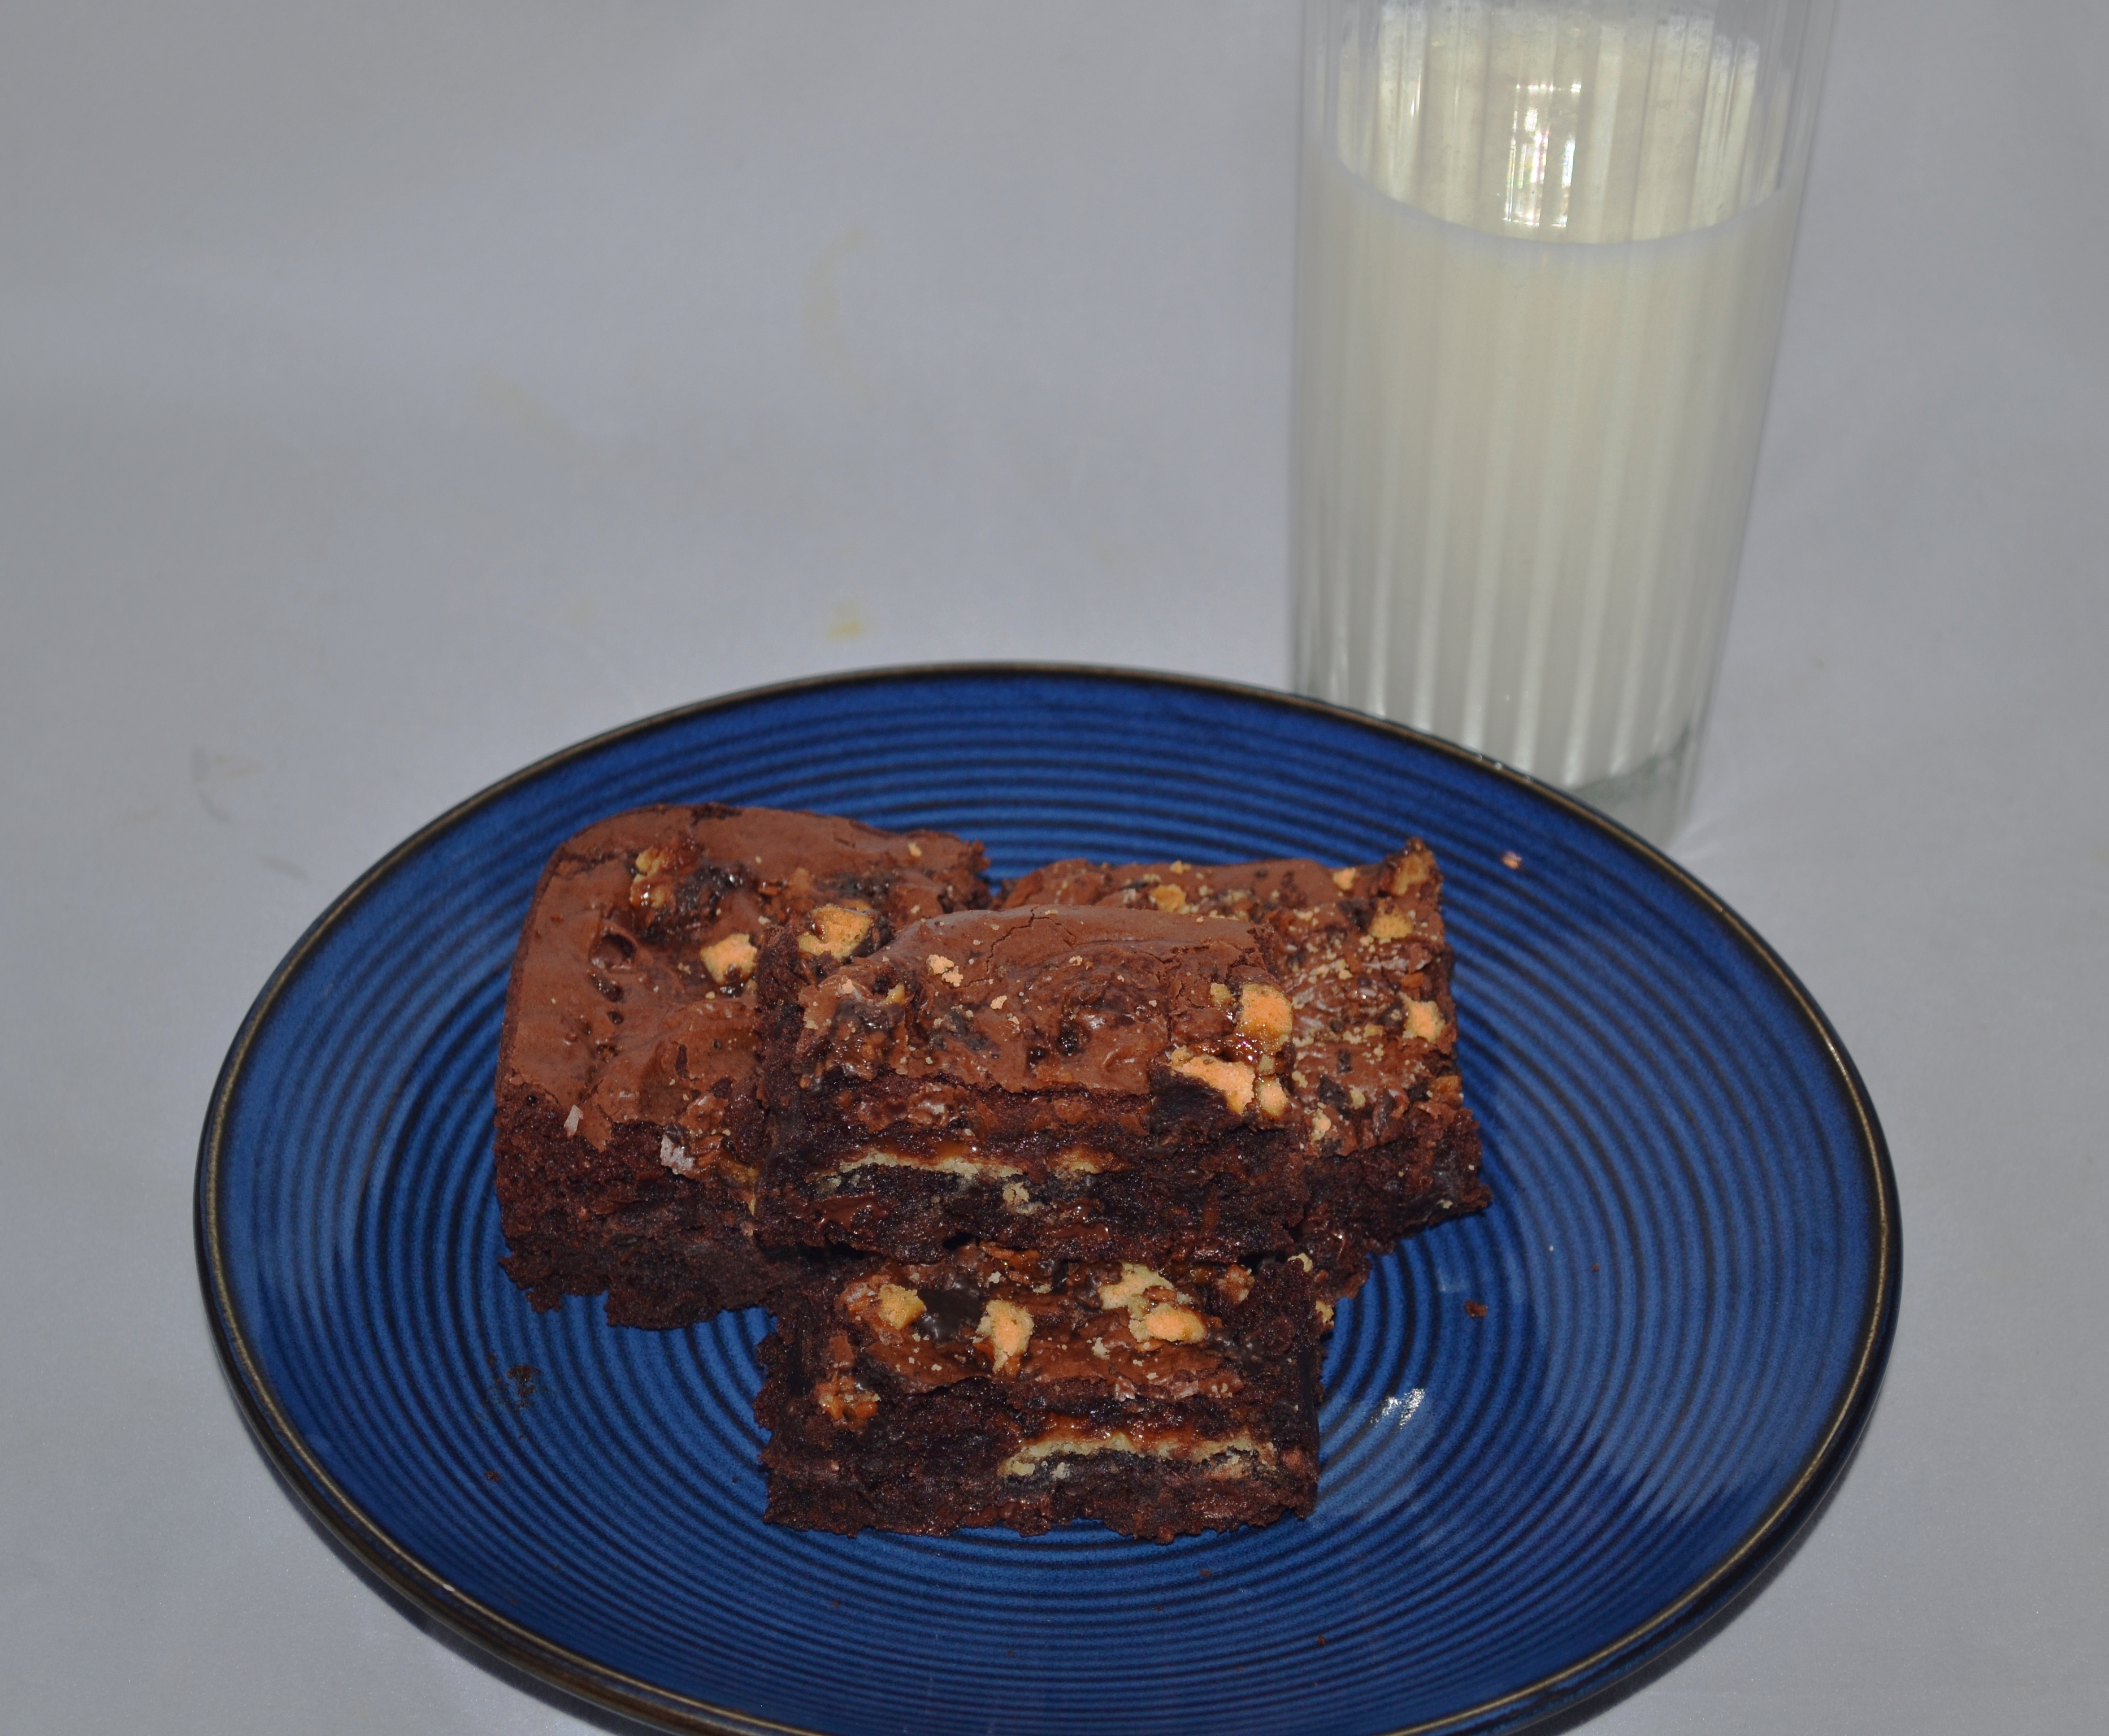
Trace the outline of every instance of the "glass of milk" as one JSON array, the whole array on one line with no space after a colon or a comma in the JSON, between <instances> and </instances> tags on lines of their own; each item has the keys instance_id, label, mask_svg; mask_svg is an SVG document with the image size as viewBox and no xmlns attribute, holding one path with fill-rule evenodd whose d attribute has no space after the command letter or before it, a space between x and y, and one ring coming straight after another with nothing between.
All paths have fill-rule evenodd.
<instances>
[{"instance_id":1,"label":"glass of milk","mask_svg":"<svg viewBox=\"0 0 2109 1736\"><path fill-rule=\"evenodd\" d=\"M1294 662L1298 689L1430 730L1565 786L1660 842L1685 813L1743 536L1834 0L1307 0L1297 361Z\"/></svg>"}]
</instances>

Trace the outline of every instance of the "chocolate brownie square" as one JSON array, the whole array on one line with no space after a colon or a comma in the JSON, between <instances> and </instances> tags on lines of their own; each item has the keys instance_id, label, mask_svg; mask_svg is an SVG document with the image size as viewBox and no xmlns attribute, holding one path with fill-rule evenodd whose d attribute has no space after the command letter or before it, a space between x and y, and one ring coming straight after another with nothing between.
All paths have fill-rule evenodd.
<instances>
[{"instance_id":1,"label":"chocolate brownie square","mask_svg":"<svg viewBox=\"0 0 2109 1736\"><path fill-rule=\"evenodd\" d=\"M1307 1205L1304 1166L1312 1120L1284 1078L1294 1011L1277 974L1279 941L1248 923L1151 911L1040 908L951 915L915 923L885 947L809 982L782 977L797 957L779 943L764 964L765 992L798 1006L768 1065L773 1123L758 1215L765 1241L816 1246L833 1244L925 1261L963 1238L1088 1258L1235 1259L1291 1250Z\"/></svg>"},{"instance_id":2,"label":"chocolate brownie square","mask_svg":"<svg viewBox=\"0 0 2109 1736\"><path fill-rule=\"evenodd\" d=\"M1280 944L1283 982L1294 1006L1293 1052L1285 1069L1295 1098L1311 1105L1310 1209L1299 1244L1351 1291L1361 1283L1364 1257L1434 1222L1484 1208L1490 1196L1479 1176L1479 1133L1462 1096L1450 984L1452 961L1440 909L1440 875L1432 852L1416 839L1376 864L1330 870L1303 858L1201 867L1181 862L1113 866L1072 860L1053 864L1010 885L1002 902L1006 909L1064 904L1242 918L1267 930Z\"/></svg>"},{"instance_id":3,"label":"chocolate brownie square","mask_svg":"<svg viewBox=\"0 0 2109 1736\"><path fill-rule=\"evenodd\" d=\"M866 1527L932 1534L971 1526L1001 1526L1031 1534L1077 1518L1096 1519L1124 1535L1158 1539L1309 1512L1316 1494L1319 1341L1331 1310L1298 1262L1270 1259L1249 1266L1069 1260L1043 1252L972 1243L928 1262L852 1256L808 1267L779 1295L777 1328L761 1349L766 1376L756 1413L772 1435L764 1451L771 1521L850 1534Z\"/></svg>"},{"instance_id":4,"label":"chocolate brownie square","mask_svg":"<svg viewBox=\"0 0 2109 1736\"><path fill-rule=\"evenodd\" d=\"M639 809L593 825L556 851L539 883L513 961L497 1073L496 1182L510 1274L541 1309L566 1295L606 1292L611 1322L665 1328L763 1300L770 1282L768 1262L753 1240L753 1197L765 1137L756 1047L770 1016L754 980L761 950L778 946L795 976L883 946L904 924L988 902L981 848L942 833L887 834L843 818L714 805Z\"/></svg>"}]
</instances>

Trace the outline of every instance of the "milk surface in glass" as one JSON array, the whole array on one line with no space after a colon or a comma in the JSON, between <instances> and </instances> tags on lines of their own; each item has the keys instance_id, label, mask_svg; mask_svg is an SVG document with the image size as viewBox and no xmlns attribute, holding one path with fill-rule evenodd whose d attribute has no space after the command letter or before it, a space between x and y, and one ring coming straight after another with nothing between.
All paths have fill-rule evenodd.
<instances>
[{"instance_id":1,"label":"milk surface in glass","mask_svg":"<svg viewBox=\"0 0 2109 1736\"><path fill-rule=\"evenodd\" d=\"M1809 5L1680 6L1478 0L1311 0L1298 296L1296 678L1303 690L1412 723L1578 789L1659 839L1682 816L1739 555L1794 236L1801 169L1790 63L1806 34Z\"/></svg>"}]
</instances>

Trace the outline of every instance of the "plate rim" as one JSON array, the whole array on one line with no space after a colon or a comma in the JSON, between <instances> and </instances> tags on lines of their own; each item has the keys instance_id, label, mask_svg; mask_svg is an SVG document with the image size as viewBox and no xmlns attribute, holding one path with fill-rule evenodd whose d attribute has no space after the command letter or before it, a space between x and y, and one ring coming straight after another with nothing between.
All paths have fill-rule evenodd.
<instances>
[{"instance_id":1,"label":"plate rim","mask_svg":"<svg viewBox=\"0 0 2109 1736\"><path fill-rule=\"evenodd\" d=\"M1551 803L1664 875L1712 916L1777 984L1816 1037L1851 1110L1875 1205L1873 1281L1858 1330L1851 1374L1839 1390L1816 1443L1773 1503L1707 1573L1646 1618L1584 1657L1531 1683L1434 1720L1385 1729L1382 1736L1522 1730L1557 1719L1571 1724L1636 1689L1722 1625L1771 1576L1828 1501L1855 1453L1881 1386L1899 1312L1902 1248L1896 1181L1883 1130L1859 1072L1823 1010L1786 961L1729 904L1662 850L1569 793L1491 757L1405 725L1279 689L1210 677L1104 664L1000 660L890 665L818 675L736 690L652 713L565 746L502 777L446 809L382 856L328 902L276 965L243 1018L216 1077L201 1133L193 1187L193 1238L201 1294L219 1368L246 1424L278 1480L356 1566L474 1648L601 1711L703 1736L827 1736L680 1694L570 1650L466 1594L396 1540L338 1486L287 1416L245 1335L228 1279L219 1214L221 1160L233 1100L256 1040L279 1000L327 935L382 880L472 815L568 763L698 717L817 691L936 679L1062 678L1186 690L1322 717L1407 742Z\"/></svg>"}]
</instances>

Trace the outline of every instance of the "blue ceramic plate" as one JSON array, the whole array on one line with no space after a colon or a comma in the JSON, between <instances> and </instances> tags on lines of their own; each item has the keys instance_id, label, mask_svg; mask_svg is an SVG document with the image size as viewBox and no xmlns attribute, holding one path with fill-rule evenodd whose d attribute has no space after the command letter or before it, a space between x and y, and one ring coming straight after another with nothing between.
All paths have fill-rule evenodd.
<instances>
[{"instance_id":1,"label":"blue ceramic plate","mask_svg":"<svg viewBox=\"0 0 2109 1736\"><path fill-rule=\"evenodd\" d=\"M1218 685L1104 671L998 667L887 671L744 694L651 720L561 754L468 801L389 856L324 914L266 986L225 1064L201 1146L196 1219L205 1297L236 1396L273 1463L332 1533L385 1585L506 1660L592 1702L680 1729L855 1734L1510 1731L1610 1693L1668 1657L1750 1589L1822 1503L1871 1409L1895 1319L1899 1242L1893 1180L1872 1110L1836 1038L1788 970L1735 915L1669 861L1580 806L1466 753L1322 706ZM1445 870L1467 1095L1483 1122L1493 1209L1413 1241L1342 1313L1326 1366L1321 1496L1312 1520L1157 1547L1080 1526L1028 1541L1005 1532L847 1539L765 1527L752 1413L758 1312L667 1335L608 1328L595 1300L537 1316L504 1277L491 1182L492 1078L508 958L541 862L574 830L633 804L706 798L821 810L979 836L1006 877L1054 857L1371 860L1411 832L1430 840Z\"/></svg>"}]
</instances>

